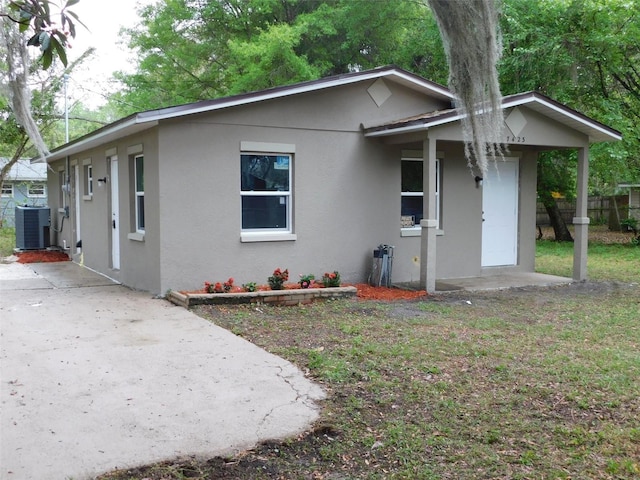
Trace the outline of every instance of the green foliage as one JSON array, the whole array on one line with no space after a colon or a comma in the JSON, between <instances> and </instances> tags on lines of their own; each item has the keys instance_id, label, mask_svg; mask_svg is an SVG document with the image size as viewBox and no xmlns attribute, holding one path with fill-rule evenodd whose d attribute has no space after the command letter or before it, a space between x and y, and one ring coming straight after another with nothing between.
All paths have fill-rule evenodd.
<instances>
[{"instance_id":1,"label":"green foliage","mask_svg":"<svg viewBox=\"0 0 640 480\"><path fill-rule=\"evenodd\" d=\"M640 140L636 132L640 111L640 85L637 68L640 58L640 25L636 16L640 6L637 0L588 0L548 1L506 0L503 5L502 28L505 50L500 69L503 94L508 94L531 90L539 91L623 132L623 142L593 145L590 152L591 188L592 193L613 194L619 182L640 179ZM569 176L574 169L572 162L559 165L556 153L544 159L547 164L538 188L547 192L558 191L570 197L575 194L575 184Z\"/></svg>"},{"instance_id":2,"label":"green foliage","mask_svg":"<svg viewBox=\"0 0 640 480\"><path fill-rule=\"evenodd\" d=\"M412 0L377 3L372 10L370 0L320 0L311 2L294 0L235 0L231 2L189 2L185 0L169 0L142 8L141 25L125 32L130 47L139 53L138 69L134 74L117 74L126 88L113 100L129 106L120 108L123 114L254 90L389 64L396 64L443 82L447 77L446 62L435 23L426 5Z\"/></svg>"},{"instance_id":3,"label":"green foliage","mask_svg":"<svg viewBox=\"0 0 640 480\"><path fill-rule=\"evenodd\" d=\"M318 78L321 73L319 69L309 64L306 57L298 55L295 50L299 45L304 30L302 26L297 27L283 24L273 26L267 30L259 33L256 38L249 40L229 40L229 45L231 62L227 72L230 77L236 79L234 83L230 88L229 93L240 93L252 90L258 90Z\"/></svg>"},{"instance_id":4,"label":"green foliage","mask_svg":"<svg viewBox=\"0 0 640 480\"><path fill-rule=\"evenodd\" d=\"M9 256L12 254L15 247L15 228L7 227L2 227L0 230L0 258Z\"/></svg>"},{"instance_id":5,"label":"green foliage","mask_svg":"<svg viewBox=\"0 0 640 480\"><path fill-rule=\"evenodd\" d=\"M1 12L9 19L19 24L20 33L29 32L30 36L27 40L27 45L38 47L42 53L42 68L46 70L52 66L53 59L57 56L65 67L68 63L65 49L69 47L68 38L74 38L76 34L76 23L81 23L76 14L68 9L79 2L79 0L68 0L56 11L52 11L51 6L58 7L57 3L47 0L14 0L9 3L9 12Z\"/></svg>"}]
</instances>

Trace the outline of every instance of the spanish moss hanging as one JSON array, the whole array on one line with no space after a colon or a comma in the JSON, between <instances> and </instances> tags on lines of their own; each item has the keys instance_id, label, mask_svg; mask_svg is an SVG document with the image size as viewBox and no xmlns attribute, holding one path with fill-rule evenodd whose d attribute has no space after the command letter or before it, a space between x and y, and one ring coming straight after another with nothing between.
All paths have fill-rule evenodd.
<instances>
[{"instance_id":1,"label":"spanish moss hanging","mask_svg":"<svg viewBox=\"0 0 640 480\"><path fill-rule=\"evenodd\" d=\"M501 104L501 96L496 65L500 57L501 47L497 8L494 0L427 0L437 20L449 64L449 87L457 98L457 107L462 115L462 131L465 144L465 153L470 169L477 167L483 175L486 171L489 157L502 156L502 144L503 114Z\"/></svg>"},{"instance_id":2,"label":"spanish moss hanging","mask_svg":"<svg viewBox=\"0 0 640 480\"><path fill-rule=\"evenodd\" d=\"M11 109L18 123L22 126L35 147L39 157L43 160L45 156L49 153L31 113L31 93L28 87L29 66L30 61L26 38L22 35L14 22L2 17L0 21L0 46L6 60L7 70L2 76L2 83L8 87L8 91Z\"/></svg>"}]
</instances>

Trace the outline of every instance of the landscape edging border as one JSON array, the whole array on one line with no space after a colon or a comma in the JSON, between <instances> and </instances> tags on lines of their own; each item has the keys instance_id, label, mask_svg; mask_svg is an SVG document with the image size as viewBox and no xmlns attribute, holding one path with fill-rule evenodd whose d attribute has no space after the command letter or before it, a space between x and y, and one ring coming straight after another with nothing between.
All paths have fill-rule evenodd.
<instances>
[{"instance_id":1,"label":"landscape edging border","mask_svg":"<svg viewBox=\"0 0 640 480\"><path fill-rule=\"evenodd\" d=\"M226 304L262 304L291 305L306 304L318 299L340 298L356 296L357 292L356 287L350 286L342 287L313 288L303 289L268 290L264 291L231 293L183 293L172 289L167 295L167 300L174 304L188 309L193 306L207 304L215 305Z\"/></svg>"}]
</instances>

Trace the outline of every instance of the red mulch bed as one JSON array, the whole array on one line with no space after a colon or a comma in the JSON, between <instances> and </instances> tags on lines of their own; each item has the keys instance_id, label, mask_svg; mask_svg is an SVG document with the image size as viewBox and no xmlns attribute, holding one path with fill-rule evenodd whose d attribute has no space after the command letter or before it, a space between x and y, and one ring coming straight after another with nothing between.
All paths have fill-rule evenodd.
<instances>
[{"instance_id":1,"label":"red mulch bed","mask_svg":"<svg viewBox=\"0 0 640 480\"><path fill-rule=\"evenodd\" d=\"M357 290L357 297L363 300L394 301L395 300L410 300L427 296L425 290L413 291L396 288L376 287L363 283L353 285ZM285 290L292 289L297 289L301 287L296 283L287 283L283 285ZM240 286L233 286L229 293L239 293L244 291ZM261 291L270 290L269 285L258 285L256 290ZM192 293L208 293L203 289L200 290L187 292L187 291L180 292L185 294ZM314 283L311 288L323 288L322 284ZM351 284L344 284L341 286L348 286Z\"/></svg>"},{"instance_id":2,"label":"red mulch bed","mask_svg":"<svg viewBox=\"0 0 640 480\"><path fill-rule=\"evenodd\" d=\"M353 286L357 287L357 297L366 300L380 300L384 301L403 300L409 300L427 296L425 290L414 291L399 289L400 288L377 287L371 286L367 284L357 284Z\"/></svg>"},{"instance_id":3,"label":"red mulch bed","mask_svg":"<svg viewBox=\"0 0 640 480\"><path fill-rule=\"evenodd\" d=\"M33 251L27 251L16 253L18 263L35 263L56 262L69 261L70 259L66 253L60 251L48 250L35 250Z\"/></svg>"}]
</instances>

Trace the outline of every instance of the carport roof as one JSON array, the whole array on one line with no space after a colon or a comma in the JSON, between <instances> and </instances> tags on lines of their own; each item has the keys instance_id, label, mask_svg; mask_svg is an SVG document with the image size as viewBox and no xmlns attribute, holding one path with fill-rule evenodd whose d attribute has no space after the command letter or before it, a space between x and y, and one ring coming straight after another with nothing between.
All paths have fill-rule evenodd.
<instances>
[{"instance_id":1,"label":"carport roof","mask_svg":"<svg viewBox=\"0 0 640 480\"><path fill-rule=\"evenodd\" d=\"M527 92L504 97L502 101L502 108L506 109L518 106L525 106L544 115L549 118L583 133L589 137L590 143L606 141L618 141L622 139L621 133L544 95L537 92ZM365 128L365 137L383 137L425 130L441 125L458 121L464 116L456 109L449 109L440 111L430 112L424 114Z\"/></svg>"}]
</instances>

